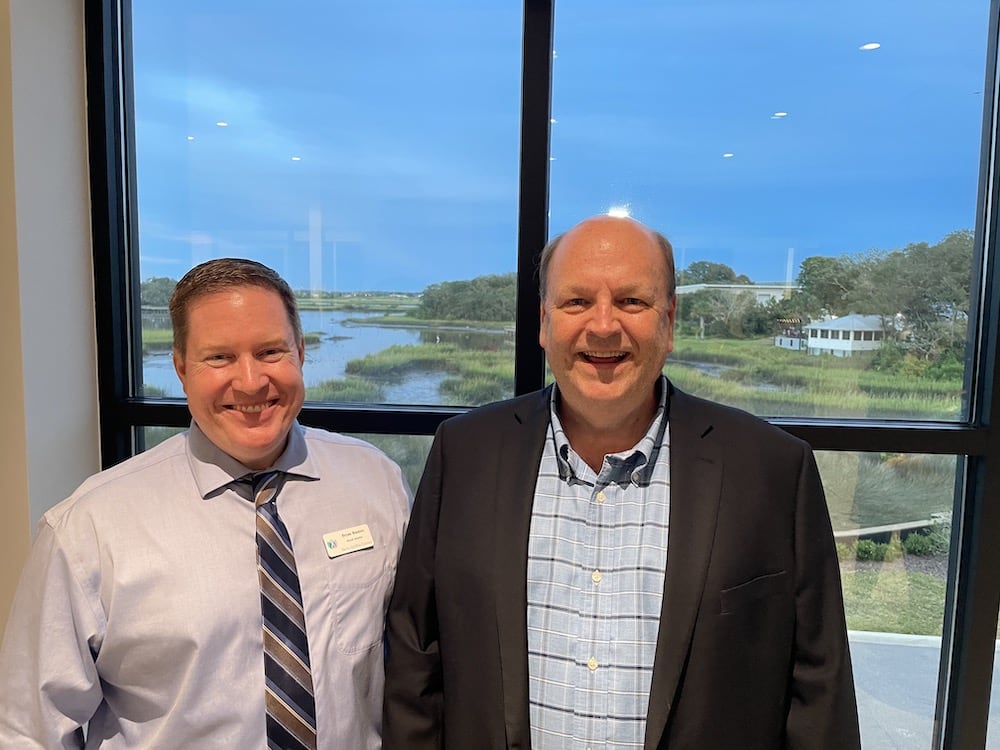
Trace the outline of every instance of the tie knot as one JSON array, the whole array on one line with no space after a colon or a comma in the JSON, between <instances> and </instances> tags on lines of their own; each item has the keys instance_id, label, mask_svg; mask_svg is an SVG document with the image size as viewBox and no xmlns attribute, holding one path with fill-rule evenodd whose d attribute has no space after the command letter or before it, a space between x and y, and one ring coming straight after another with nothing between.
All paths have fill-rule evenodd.
<instances>
[{"instance_id":1,"label":"tie knot","mask_svg":"<svg viewBox=\"0 0 1000 750\"><path fill-rule=\"evenodd\" d=\"M251 485L253 498L255 507L259 507L273 499L277 493L283 472L276 470L271 471L259 472L241 478L241 481L246 481Z\"/></svg>"}]
</instances>

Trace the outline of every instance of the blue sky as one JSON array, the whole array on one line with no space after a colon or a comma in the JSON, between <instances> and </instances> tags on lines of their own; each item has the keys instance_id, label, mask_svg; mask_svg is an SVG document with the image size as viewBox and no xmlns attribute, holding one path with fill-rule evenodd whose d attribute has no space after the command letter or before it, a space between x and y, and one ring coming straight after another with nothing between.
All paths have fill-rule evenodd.
<instances>
[{"instance_id":1,"label":"blue sky","mask_svg":"<svg viewBox=\"0 0 1000 750\"><path fill-rule=\"evenodd\" d=\"M521 6L509 0L344 3L307 0L285 3L181 0L132 6L141 277L178 276L199 260L224 255L252 256L277 268L297 288L418 291L432 283L514 270L517 216ZM615 3L562 0L556 8L550 207L552 232L618 205L672 238L679 268L700 259L725 263L759 282L784 280L804 258L932 242L974 224L985 68L987 2L851 1L825 6L788 1L677 0Z\"/></svg>"}]
</instances>

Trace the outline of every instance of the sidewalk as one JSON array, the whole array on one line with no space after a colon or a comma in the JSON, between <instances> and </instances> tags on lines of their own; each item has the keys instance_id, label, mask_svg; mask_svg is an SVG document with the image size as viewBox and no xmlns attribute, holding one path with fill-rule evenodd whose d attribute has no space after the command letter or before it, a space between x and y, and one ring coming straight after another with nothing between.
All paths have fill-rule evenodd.
<instances>
[{"instance_id":1,"label":"sidewalk","mask_svg":"<svg viewBox=\"0 0 1000 750\"><path fill-rule=\"evenodd\" d=\"M937 637L851 631L849 635L858 704L863 750L928 750L931 746L941 639ZM993 676L991 705L989 715L990 731L987 738L986 750L1000 750L1000 686L996 670Z\"/></svg>"}]
</instances>

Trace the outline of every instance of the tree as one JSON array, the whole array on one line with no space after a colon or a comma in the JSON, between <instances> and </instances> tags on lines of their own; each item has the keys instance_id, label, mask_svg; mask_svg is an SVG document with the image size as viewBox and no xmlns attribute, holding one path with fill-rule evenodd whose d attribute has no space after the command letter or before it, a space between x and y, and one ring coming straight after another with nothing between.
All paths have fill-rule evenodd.
<instances>
[{"instance_id":1,"label":"tree","mask_svg":"<svg viewBox=\"0 0 1000 750\"><path fill-rule=\"evenodd\" d=\"M174 279L166 277L153 277L140 284L140 299L142 306L153 307L164 307L168 306L170 298L177 283Z\"/></svg>"},{"instance_id":2,"label":"tree","mask_svg":"<svg viewBox=\"0 0 1000 750\"><path fill-rule=\"evenodd\" d=\"M677 283L681 285L725 283L748 284L752 283L747 276L743 275L738 276L730 266L719 263L707 261L697 261L692 263L678 274Z\"/></svg>"},{"instance_id":3,"label":"tree","mask_svg":"<svg viewBox=\"0 0 1000 750\"><path fill-rule=\"evenodd\" d=\"M850 294L856 288L858 280L858 269L854 261L845 255L838 258L821 256L812 256L802 261L797 280L803 294L808 295L823 312L832 315L843 315L850 312Z\"/></svg>"},{"instance_id":4,"label":"tree","mask_svg":"<svg viewBox=\"0 0 1000 750\"><path fill-rule=\"evenodd\" d=\"M909 245L902 252L902 257L895 256L891 267L884 269L885 293L897 309L905 326L903 344L907 351L927 360L938 360L950 356L961 360L964 354L971 301L970 291L973 250L973 235L969 230L953 232L935 245L920 243Z\"/></svg>"},{"instance_id":5,"label":"tree","mask_svg":"<svg viewBox=\"0 0 1000 750\"><path fill-rule=\"evenodd\" d=\"M970 230L959 230L948 235L938 244L914 243L892 251L874 250L851 257L832 258L816 256L803 261L798 279L802 291L792 299L805 311L837 315L854 313L878 315L900 327L894 347L925 362L961 361L965 349L970 306L970 288L974 237ZM887 334L893 332L893 325L886 325Z\"/></svg>"},{"instance_id":6,"label":"tree","mask_svg":"<svg viewBox=\"0 0 1000 750\"><path fill-rule=\"evenodd\" d=\"M512 273L503 275L487 275L468 280L442 282L428 286L422 294L415 316L422 319L441 320L513 321L515 317L516 295L516 275Z\"/></svg>"},{"instance_id":7,"label":"tree","mask_svg":"<svg viewBox=\"0 0 1000 750\"><path fill-rule=\"evenodd\" d=\"M681 301L684 319L697 323L699 337L712 336L727 336L735 338L742 338L749 333L745 325L750 314L757 305L753 293L748 291L737 294L717 289L704 289L684 296ZM752 327L756 328L758 324L755 320Z\"/></svg>"}]
</instances>

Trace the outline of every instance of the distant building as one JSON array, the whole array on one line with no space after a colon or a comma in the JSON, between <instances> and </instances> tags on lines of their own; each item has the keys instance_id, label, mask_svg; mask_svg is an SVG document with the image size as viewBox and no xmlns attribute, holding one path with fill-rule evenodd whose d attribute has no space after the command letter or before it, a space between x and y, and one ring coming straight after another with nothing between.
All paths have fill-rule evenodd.
<instances>
[{"instance_id":1,"label":"distant building","mask_svg":"<svg viewBox=\"0 0 1000 750\"><path fill-rule=\"evenodd\" d=\"M165 306L149 306L143 305L141 308L142 329L166 329L171 327L171 321L169 313L169 308Z\"/></svg>"},{"instance_id":2,"label":"distant building","mask_svg":"<svg viewBox=\"0 0 1000 750\"><path fill-rule=\"evenodd\" d=\"M774 338L774 343L777 347L795 351L805 350L807 347L807 339L802 327L802 320L799 318L787 318L777 320L778 332Z\"/></svg>"},{"instance_id":3,"label":"distant building","mask_svg":"<svg viewBox=\"0 0 1000 750\"><path fill-rule=\"evenodd\" d=\"M884 336L883 318L875 315L866 315L852 314L836 318L815 322L802 327L807 336L807 349L809 354L816 355L825 353L841 357L851 357L854 353L876 351L881 347Z\"/></svg>"},{"instance_id":4,"label":"distant building","mask_svg":"<svg viewBox=\"0 0 1000 750\"><path fill-rule=\"evenodd\" d=\"M773 300L779 300L789 297L792 292L799 289L798 285L786 283L743 284L728 283L702 283L698 284L680 285L675 289L678 296L682 296L700 291L717 290L733 295L737 295L747 292L753 293L755 297L755 302L759 304L765 304Z\"/></svg>"}]
</instances>

